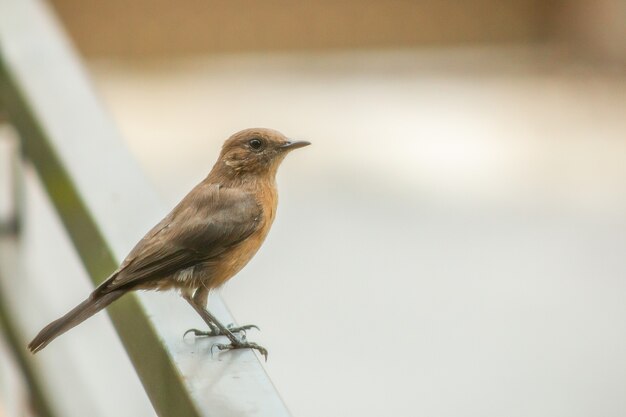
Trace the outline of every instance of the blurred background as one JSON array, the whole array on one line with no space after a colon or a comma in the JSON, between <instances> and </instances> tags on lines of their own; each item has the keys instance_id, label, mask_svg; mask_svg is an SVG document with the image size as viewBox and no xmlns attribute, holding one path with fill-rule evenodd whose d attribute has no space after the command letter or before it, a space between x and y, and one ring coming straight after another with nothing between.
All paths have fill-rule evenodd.
<instances>
[{"instance_id":1,"label":"blurred background","mask_svg":"<svg viewBox=\"0 0 626 417\"><path fill-rule=\"evenodd\" d=\"M249 336L271 351L266 368L294 416L592 416L626 416L626 37L626 3L622 0L486 0L298 1L139 0L131 1L51 0L52 5L84 59L97 90L135 156L170 207L209 172L225 137L248 126L274 127L292 138L310 140L314 145L289 155L278 175L281 203L275 225L259 255L221 292L238 322L258 324L263 331Z\"/></svg>"}]
</instances>

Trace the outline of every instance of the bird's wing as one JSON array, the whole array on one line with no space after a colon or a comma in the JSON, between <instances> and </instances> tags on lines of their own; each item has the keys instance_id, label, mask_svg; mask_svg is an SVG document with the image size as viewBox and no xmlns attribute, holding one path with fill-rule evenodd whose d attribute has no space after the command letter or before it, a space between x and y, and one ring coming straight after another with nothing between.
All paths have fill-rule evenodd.
<instances>
[{"instance_id":1,"label":"bird's wing","mask_svg":"<svg viewBox=\"0 0 626 417\"><path fill-rule=\"evenodd\" d=\"M173 211L151 230L133 249L115 273L97 288L95 292L109 292L116 289L127 288L169 276L178 271L192 266L200 262L209 261L246 238L258 229L262 214L262 210L253 195L236 189L201 183L195 188L175 207Z\"/></svg>"}]
</instances>

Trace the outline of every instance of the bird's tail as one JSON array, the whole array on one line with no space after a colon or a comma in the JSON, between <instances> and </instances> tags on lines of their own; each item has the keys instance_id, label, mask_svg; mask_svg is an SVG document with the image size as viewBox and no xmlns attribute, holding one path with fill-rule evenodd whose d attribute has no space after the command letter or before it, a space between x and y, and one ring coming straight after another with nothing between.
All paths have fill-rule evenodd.
<instances>
[{"instance_id":1,"label":"bird's tail","mask_svg":"<svg viewBox=\"0 0 626 417\"><path fill-rule=\"evenodd\" d=\"M54 321L41 330L37 336L29 343L28 348L31 352L35 353L47 346L54 339L82 322L106 307L125 293L125 291L113 291L111 292L97 295L93 294L87 299L66 314L62 317Z\"/></svg>"}]
</instances>

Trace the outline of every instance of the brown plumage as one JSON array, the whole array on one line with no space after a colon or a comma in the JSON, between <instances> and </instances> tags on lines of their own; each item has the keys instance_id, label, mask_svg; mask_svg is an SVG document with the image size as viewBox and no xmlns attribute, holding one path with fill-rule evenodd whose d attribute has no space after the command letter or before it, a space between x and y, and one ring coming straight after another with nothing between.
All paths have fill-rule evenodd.
<instances>
[{"instance_id":1,"label":"brown plumage","mask_svg":"<svg viewBox=\"0 0 626 417\"><path fill-rule=\"evenodd\" d=\"M267 357L267 351L262 347L234 336L238 332L254 327L226 328L205 308L209 292L223 284L243 268L258 250L267 235L275 217L277 202L275 175L282 160L290 150L309 145L309 142L293 142L276 130L256 128L240 131L229 138L224 144L218 160L207 177L199 184L160 222L143 237L113 274L93 291L88 298L64 316L44 327L28 346L33 353L41 350L55 338L98 312L127 292L135 290L159 290L178 289L181 294L201 316L209 327L208 331L190 330L198 336L227 336L231 343L227 345L215 345L221 349L254 348Z\"/></svg>"}]
</instances>

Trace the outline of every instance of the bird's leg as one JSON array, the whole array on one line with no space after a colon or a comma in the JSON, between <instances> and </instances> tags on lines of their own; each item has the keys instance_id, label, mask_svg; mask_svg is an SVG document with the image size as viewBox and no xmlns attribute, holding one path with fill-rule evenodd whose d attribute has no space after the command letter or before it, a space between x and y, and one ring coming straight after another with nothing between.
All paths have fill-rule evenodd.
<instances>
[{"instance_id":1,"label":"bird's leg","mask_svg":"<svg viewBox=\"0 0 626 417\"><path fill-rule=\"evenodd\" d=\"M188 330L184 333L184 336L189 333L193 333L195 337L202 336L210 337L215 336L226 336L215 323L214 321L209 320L201 314L199 313L209 328L209 330L205 331L193 328ZM191 299L186 295L182 295L188 302L193 303L198 306L206 306L208 298L209 292L206 288L202 287L197 289ZM246 330L255 329L260 330L258 326L252 325L235 326L231 323L225 327L232 333L239 333L241 332L245 335ZM207 310L204 307L203 310Z\"/></svg>"},{"instance_id":2,"label":"bird's leg","mask_svg":"<svg viewBox=\"0 0 626 417\"><path fill-rule=\"evenodd\" d=\"M229 340L231 344L216 344L212 347L216 347L220 350L226 350L248 348L255 349L267 359L268 352L265 348L255 343L246 341L245 335L240 339L236 337L234 333L230 329L219 322L216 317L212 315L209 311L202 306L196 303L195 297L191 297L183 295L184 297L194 309L211 328L216 327L218 331L213 334L212 330L210 336L215 336L219 335L226 336ZM192 328L185 333L192 332L196 334L197 330Z\"/></svg>"}]
</instances>

